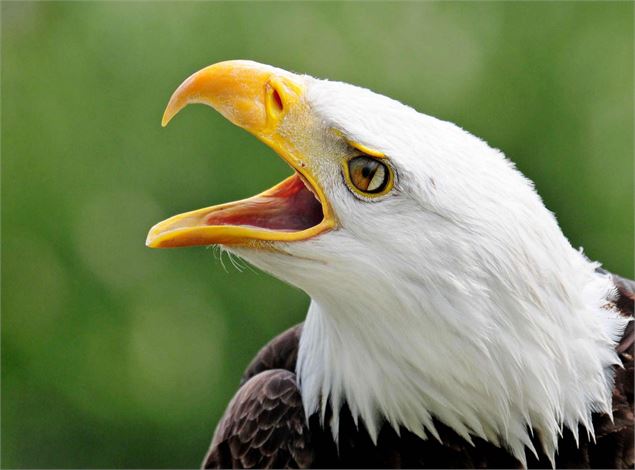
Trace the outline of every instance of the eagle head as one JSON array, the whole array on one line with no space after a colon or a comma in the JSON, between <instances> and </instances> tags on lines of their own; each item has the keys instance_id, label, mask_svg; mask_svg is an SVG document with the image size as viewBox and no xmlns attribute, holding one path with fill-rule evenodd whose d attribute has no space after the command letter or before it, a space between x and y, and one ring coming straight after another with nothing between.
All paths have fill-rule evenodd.
<instances>
[{"instance_id":1,"label":"eagle head","mask_svg":"<svg viewBox=\"0 0 635 470\"><path fill-rule=\"evenodd\" d=\"M272 148L294 171L290 177L254 197L176 215L151 228L146 242L151 248L217 244L308 293L312 300L301 340L297 369L306 415L347 404L355 418L360 420L374 439L383 421L425 437L436 436L435 419L470 440L474 435L508 448L523 462L526 447L534 452L529 430L539 430L544 451L553 456L562 427L567 425L577 437L579 423L592 433L591 412L611 412L611 367L618 362L613 347L626 322L609 306L613 285L579 250L574 250L530 183L502 153L455 125L418 112L397 101L353 85L313 78L245 60L216 63L193 74L173 93L162 120L165 126L187 103L207 104ZM337 437L337 412L328 423Z\"/></svg>"}]
</instances>

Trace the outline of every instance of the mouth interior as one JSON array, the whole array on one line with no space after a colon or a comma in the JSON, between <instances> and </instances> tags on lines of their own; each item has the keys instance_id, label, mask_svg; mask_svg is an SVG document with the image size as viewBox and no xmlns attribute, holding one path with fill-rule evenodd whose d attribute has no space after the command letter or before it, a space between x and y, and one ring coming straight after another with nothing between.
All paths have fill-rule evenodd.
<instances>
[{"instance_id":1,"label":"mouth interior","mask_svg":"<svg viewBox=\"0 0 635 470\"><path fill-rule=\"evenodd\" d=\"M297 172L269 190L257 196L221 207L207 215L204 221L206 225L224 225L239 226L276 231L291 232L306 230L321 223L324 217L322 206L306 181Z\"/></svg>"}]
</instances>

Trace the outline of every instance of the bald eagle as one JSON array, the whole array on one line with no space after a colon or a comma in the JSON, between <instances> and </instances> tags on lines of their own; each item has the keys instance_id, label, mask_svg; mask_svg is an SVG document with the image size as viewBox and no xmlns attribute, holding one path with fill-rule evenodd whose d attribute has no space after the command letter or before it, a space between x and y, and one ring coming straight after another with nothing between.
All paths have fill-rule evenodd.
<instances>
[{"instance_id":1,"label":"bald eagle","mask_svg":"<svg viewBox=\"0 0 635 470\"><path fill-rule=\"evenodd\" d=\"M300 75L250 61L220 62L192 74L172 95L163 118L164 127L188 103L205 103L273 149L295 170L289 178L251 198L176 215L151 228L146 242L150 248L216 244L311 295L306 321L275 338L253 360L217 428L203 467L633 467L633 304L635 284L606 272L572 247L530 183L501 152L453 124L426 115L389 98L352 85Z\"/></svg>"}]
</instances>

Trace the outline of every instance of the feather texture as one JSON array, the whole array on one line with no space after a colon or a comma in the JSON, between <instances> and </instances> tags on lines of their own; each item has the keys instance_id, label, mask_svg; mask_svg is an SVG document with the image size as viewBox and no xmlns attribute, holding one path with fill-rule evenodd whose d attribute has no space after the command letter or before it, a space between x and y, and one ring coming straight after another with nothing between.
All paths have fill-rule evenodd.
<instances>
[{"instance_id":1,"label":"feather texture","mask_svg":"<svg viewBox=\"0 0 635 470\"><path fill-rule=\"evenodd\" d=\"M204 462L204 468L254 467L283 468L316 468L349 467L390 468L521 468L523 463L494 443L477 437L471 443L440 422L434 422L439 437L425 440L403 428L397 428L386 422L381 424L375 443L363 423L356 423L346 402L341 406L339 414L340 431L339 448L329 431L323 428L317 413L306 419L301 406L301 399L294 372L302 326L298 325L281 334L264 347L248 367L241 381L241 388L229 406L216 431L210 451ZM557 468L631 468L635 464L633 442L633 352L634 334L632 321L625 331L617 347L621 365L616 367L612 399L613 421L607 414L597 413L592 416L595 441L581 431L578 438L571 430L564 430L557 443L559 450L555 458ZM622 314L632 316L635 283L615 276L620 291L616 299L623 307ZM543 468L551 465L550 458L539 450L536 456L530 455L526 463L529 468ZM327 420L332 417L333 409L329 404L325 410ZM537 445L538 435L531 440Z\"/></svg>"},{"instance_id":2,"label":"feather texture","mask_svg":"<svg viewBox=\"0 0 635 470\"><path fill-rule=\"evenodd\" d=\"M611 412L612 367L620 361L613 349L627 322L618 314L613 301L615 286L608 275L595 271L598 265L573 248L527 178L499 151L455 125L423 114L394 100L353 85L303 77L310 118L285 120L278 131L290 139L300 154L315 156L312 168L339 222L337 229L298 243L276 243L271 251L236 246L228 248L260 268L306 291L312 300L300 344L297 373L306 415L320 412L336 440L340 432L339 413L326 420L327 404L336 410L347 402L354 420L363 421L372 439L377 439L383 420L423 438L438 436L435 422L441 422L468 441L478 438L503 446L523 463L529 454L543 451L553 459L564 427L577 436L580 425L593 436L593 412ZM382 154L395 173L394 191L370 201L350 192L341 179L341 166L351 152L336 134ZM535 429L540 438L535 442L528 430Z\"/></svg>"},{"instance_id":3,"label":"feather texture","mask_svg":"<svg viewBox=\"0 0 635 470\"><path fill-rule=\"evenodd\" d=\"M480 457L464 449L487 443L523 466L537 459L555 464L564 445L563 435L582 447L597 438L603 428L597 417L614 415L616 369L626 357L618 346L629 320L622 313L625 287L571 245L531 183L501 152L455 125L418 112L394 100L352 85L291 74L257 64L241 62L241 66L264 70L290 79L301 93L276 124L275 135L295 157L298 168L308 168L334 221L333 229L299 241L230 244L225 249L309 293L312 302L298 343L295 375L287 366L277 371L287 384L294 382L313 442L336 444L344 456L351 429L360 429L355 447L372 453L386 435L400 444L402 435L419 444L441 443L440 451L447 451L447 437L477 464ZM351 189L342 170L362 149L383 157L382 163L393 176L391 190L371 198ZM254 404L258 394L252 382L268 387L256 364L241 401ZM280 403L280 396L269 397L263 423ZM407 452L398 454L400 462L414 462ZM224 426L228 437L238 431ZM255 442L267 442L268 433ZM270 362L278 356L270 349Z\"/></svg>"}]
</instances>

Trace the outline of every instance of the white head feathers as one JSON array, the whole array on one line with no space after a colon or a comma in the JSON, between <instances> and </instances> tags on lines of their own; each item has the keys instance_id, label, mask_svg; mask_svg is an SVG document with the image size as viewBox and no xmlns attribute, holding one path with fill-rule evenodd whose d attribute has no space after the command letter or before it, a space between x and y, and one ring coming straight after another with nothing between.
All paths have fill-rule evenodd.
<instances>
[{"instance_id":1,"label":"white head feathers","mask_svg":"<svg viewBox=\"0 0 635 470\"><path fill-rule=\"evenodd\" d=\"M591 412L611 412L612 366L619 362L613 348L626 323L607 303L615 289L609 277L595 272L596 265L572 247L530 183L500 152L453 124L432 118L390 99L350 85L305 77L308 102L325 134L334 128L349 139L386 154L396 176L395 189L385 197L370 201L359 199L347 189L337 165L325 164L317 175L341 225L338 229L301 242L277 243L275 251L229 248L256 265L305 290L313 298L302 336L297 368L307 415L320 410L329 401L335 410L346 401L354 416L361 419L374 439L383 420L423 436L435 435L433 416L467 439L475 435L507 448L524 463L526 447L533 451L529 430L538 430L545 453L553 458L564 425L576 433L580 423L592 434ZM337 437L337 412L330 424Z\"/></svg>"}]
</instances>

